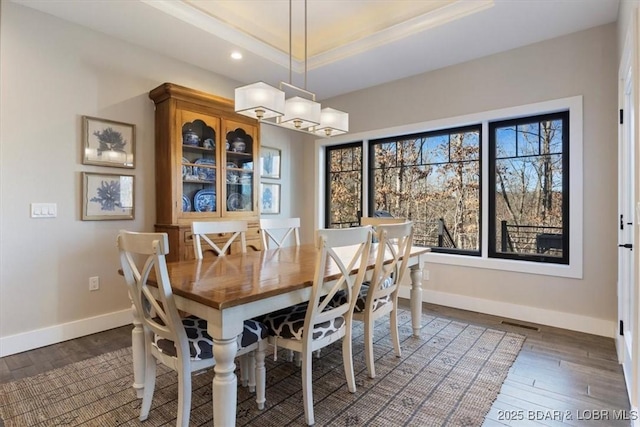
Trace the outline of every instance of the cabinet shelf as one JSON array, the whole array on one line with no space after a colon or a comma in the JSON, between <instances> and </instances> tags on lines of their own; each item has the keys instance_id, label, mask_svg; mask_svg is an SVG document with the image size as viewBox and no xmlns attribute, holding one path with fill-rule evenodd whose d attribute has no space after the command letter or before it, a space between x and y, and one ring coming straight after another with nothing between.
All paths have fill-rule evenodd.
<instances>
[{"instance_id":1,"label":"cabinet shelf","mask_svg":"<svg viewBox=\"0 0 640 427\"><path fill-rule=\"evenodd\" d=\"M215 184L216 182L216 180L191 180L185 179L181 182L185 183L194 184Z\"/></svg>"},{"instance_id":2,"label":"cabinet shelf","mask_svg":"<svg viewBox=\"0 0 640 427\"><path fill-rule=\"evenodd\" d=\"M197 146L192 145L182 144L182 150L188 152L210 153L215 153L215 149L213 149Z\"/></svg>"}]
</instances>

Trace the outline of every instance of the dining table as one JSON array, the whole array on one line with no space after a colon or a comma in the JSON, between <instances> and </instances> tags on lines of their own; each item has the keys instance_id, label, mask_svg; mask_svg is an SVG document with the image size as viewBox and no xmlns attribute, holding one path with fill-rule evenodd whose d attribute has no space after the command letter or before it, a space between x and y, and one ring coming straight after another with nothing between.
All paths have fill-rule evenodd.
<instances>
[{"instance_id":1,"label":"dining table","mask_svg":"<svg viewBox=\"0 0 640 427\"><path fill-rule=\"evenodd\" d=\"M237 380L234 361L237 351L237 337L243 330L243 321L310 300L318 250L313 243L269 250L230 254L226 256L167 262L168 274L178 309L208 320L208 333L212 336L214 357L216 361L212 385L214 426L235 427L237 404ZM422 272L426 254L431 250L426 247L412 247L409 261L410 277L410 301L413 335L419 336L421 326L422 304ZM132 349L133 355L134 385L139 398L144 392L145 353L144 336L142 322L133 306ZM325 269L324 279L327 286L338 278L339 270L335 264L328 263ZM373 269L376 260L377 244L373 243L369 256L368 269ZM350 248L342 249L347 257Z\"/></svg>"}]
</instances>

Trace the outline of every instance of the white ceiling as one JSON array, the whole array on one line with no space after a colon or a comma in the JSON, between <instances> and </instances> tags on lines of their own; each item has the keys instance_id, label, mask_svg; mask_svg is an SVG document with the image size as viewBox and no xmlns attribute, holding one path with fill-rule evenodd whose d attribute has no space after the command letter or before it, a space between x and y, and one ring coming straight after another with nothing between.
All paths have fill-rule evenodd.
<instances>
[{"instance_id":1,"label":"white ceiling","mask_svg":"<svg viewBox=\"0 0 640 427\"><path fill-rule=\"evenodd\" d=\"M307 89L316 93L319 100L380 84L615 21L620 0L307 0ZM261 80L276 86L280 81L289 82L290 61L289 34L289 0L107 0L12 0L15 2L90 28L245 83ZM291 12L292 84L305 87L304 0L293 0ZM231 51L241 51L244 57L239 62L230 58Z\"/></svg>"}]
</instances>

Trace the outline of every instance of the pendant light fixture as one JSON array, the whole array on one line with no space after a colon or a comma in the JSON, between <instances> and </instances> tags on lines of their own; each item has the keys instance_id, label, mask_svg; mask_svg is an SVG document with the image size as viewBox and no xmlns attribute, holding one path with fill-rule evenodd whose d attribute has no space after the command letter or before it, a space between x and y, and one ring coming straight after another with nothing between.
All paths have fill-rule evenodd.
<instances>
[{"instance_id":1,"label":"pendant light fixture","mask_svg":"<svg viewBox=\"0 0 640 427\"><path fill-rule=\"evenodd\" d=\"M313 134L324 137L328 137L348 132L348 113L331 108L321 108L321 104L316 101L314 93L306 90L307 82L307 0L304 1L304 88L300 88L292 84L292 0L289 0L289 83L281 82L278 89L263 82L259 82L244 86L235 89L235 112L254 118L264 123L271 124ZM287 94L294 94L287 98Z\"/></svg>"}]
</instances>

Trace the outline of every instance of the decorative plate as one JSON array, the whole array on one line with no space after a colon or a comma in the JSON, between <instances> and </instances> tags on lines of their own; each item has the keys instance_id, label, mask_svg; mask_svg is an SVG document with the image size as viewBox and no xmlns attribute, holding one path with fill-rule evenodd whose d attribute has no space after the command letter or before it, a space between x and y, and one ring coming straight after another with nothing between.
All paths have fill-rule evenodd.
<instances>
[{"instance_id":1,"label":"decorative plate","mask_svg":"<svg viewBox=\"0 0 640 427\"><path fill-rule=\"evenodd\" d=\"M216 210L216 192L213 190L208 190L204 189L197 192L194 197L194 206L196 212L210 212Z\"/></svg>"},{"instance_id":2,"label":"decorative plate","mask_svg":"<svg viewBox=\"0 0 640 427\"><path fill-rule=\"evenodd\" d=\"M216 172L215 169L208 167L194 167L194 174L198 179L206 181L215 181L215 176ZM215 160L207 158L199 158L193 163L203 165L215 166Z\"/></svg>"},{"instance_id":3,"label":"decorative plate","mask_svg":"<svg viewBox=\"0 0 640 427\"><path fill-rule=\"evenodd\" d=\"M250 201L248 197L239 193L233 193L228 197L227 202L227 211L247 210L251 209L250 208Z\"/></svg>"},{"instance_id":4,"label":"decorative plate","mask_svg":"<svg viewBox=\"0 0 640 427\"><path fill-rule=\"evenodd\" d=\"M190 179L193 174L193 167L184 164L189 163L191 162L186 158L184 156L182 159L182 175L183 179Z\"/></svg>"},{"instance_id":5,"label":"decorative plate","mask_svg":"<svg viewBox=\"0 0 640 427\"><path fill-rule=\"evenodd\" d=\"M190 212L191 210L191 202L189 198L185 195L183 195L182 198L182 211L185 212Z\"/></svg>"}]
</instances>

